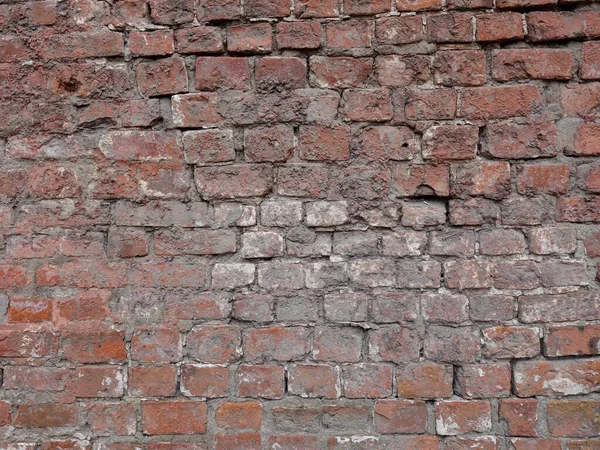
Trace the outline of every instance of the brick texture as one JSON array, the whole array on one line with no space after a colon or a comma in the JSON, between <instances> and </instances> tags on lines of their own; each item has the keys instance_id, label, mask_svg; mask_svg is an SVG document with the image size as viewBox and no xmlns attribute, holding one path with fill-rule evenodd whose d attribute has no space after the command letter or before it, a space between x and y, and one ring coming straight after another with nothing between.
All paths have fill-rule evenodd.
<instances>
[{"instance_id":1,"label":"brick texture","mask_svg":"<svg viewBox=\"0 0 600 450\"><path fill-rule=\"evenodd\" d=\"M592 450L600 447L600 8L594 0L0 0L0 275L0 450Z\"/></svg>"}]
</instances>

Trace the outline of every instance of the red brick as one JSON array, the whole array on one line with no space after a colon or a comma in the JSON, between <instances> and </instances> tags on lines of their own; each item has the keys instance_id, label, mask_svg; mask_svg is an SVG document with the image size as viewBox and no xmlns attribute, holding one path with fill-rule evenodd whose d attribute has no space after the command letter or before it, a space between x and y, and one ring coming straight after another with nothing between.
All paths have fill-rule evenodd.
<instances>
[{"instance_id":1,"label":"red brick","mask_svg":"<svg viewBox=\"0 0 600 450\"><path fill-rule=\"evenodd\" d=\"M367 48L371 47L371 25L369 22L360 20L350 20L341 22L331 22L326 25L326 47L336 50L344 50L356 48Z\"/></svg>"},{"instance_id":2,"label":"red brick","mask_svg":"<svg viewBox=\"0 0 600 450\"><path fill-rule=\"evenodd\" d=\"M244 354L247 360L269 360L286 361L299 359L310 351L309 330L299 327L273 327L250 330L244 335Z\"/></svg>"},{"instance_id":3,"label":"red brick","mask_svg":"<svg viewBox=\"0 0 600 450\"><path fill-rule=\"evenodd\" d=\"M396 370L396 382L398 397L403 398L441 398L453 396L453 373L452 366L432 363L406 364Z\"/></svg>"},{"instance_id":4,"label":"red brick","mask_svg":"<svg viewBox=\"0 0 600 450\"><path fill-rule=\"evenodd\" d=\"M436 422L436 430L439 435L459 435L473 432L478 433L487 432L491 430L491 408L489 402L480 400L474 401L454 401L449 400L437 402L435 410Z\"/></svg>"},{"instance_id":5,"label":"red brick","mask_svg":"<svg viewBox=\"0 0 600 450\"><path fill-rule=\"evenodd\" d=\"M559 0L499 0L497 6L499 8L513 9L530 8L535 8L552 5L556 5Z\"/></svg>"},{"instance_id":6,"label":"red brick","mask_svg":"<svg viewBox=\"0 0 600 450\"><path fill-rule=\"evenodd\" d=\"M538 436L537 430L538 418L537 407L538 409L538 401L535 399L501 399L499 407L499 417L506 421L508 432L510 436L522 436L533 437Z\"/></svg>"},{"instance_id":7,"label":"red brick","mask_svg":"<svg viewBox=\"0 0 600 450\"><path fill-rule=\"evenodd\" d=\"M52 428L70 426L77 426L78 405L74 404L46 403L22 403L17 407L14 419L14 426L18 428Z\"/></svg>"},{"instance_id":8,"label":"red brick","mask_svg":"<svg viewBox=\"0 0 600 450\"><path fill-rule=\"evenodd\" d=\"M595 80L600 79L600 42L583 42L583 58L581 64L580 77L585 80Z\"/></svg>"},{"instance_id":9,"label":"red brick","mask_svg":"<svg viewBox=\"0 0 600 450\"><path fill-rule=\"evenodd\" d=\"M178 56L156 60L149 62L142 62L137 67L136 80L141 93L146 96L157 96L180 93L188 91L188 78L184 60Z\"/></svg>"},{"instance_id":10,"label":"red brick","mask_svg":"<svg viewBox=\"0 0 600 450\"><path fill-rule=\"evenodd\" d=\"M110 436L117 435L122 436L135 434L137 421L135 411L132 405L127 403L94 403L87 406L87 421L93 432L99 436Z\"/></svg>"},{"instance_id":11,"label":"red brick","mask_svg":"<svg viewBox=\"0 0 600 450\"><path fill-rule=\"evenodd\" d=\"M178 0L174 1L164 0L148 0L152 19L157 23L163 25L177 25L192 22L194 19L194 4L193 0Z\"/></svg>"},{"instance_id":12,"label":"red brick","mask_svg":"<svg viewBox=\"0 0 600 450\"><path fill-rule=\"evenodd\" d=\"M340 15L339 4L338 0L298 0L295 5L295 12L298 17L303 18L317 18L336 17Z\"/></svg>"},{"instance_id":13,"label":"red brick","mask_svg":"<svg viewBox=\"0 0 600 450\"><path fill-rule=\"evenodd\" d=\"M152 329L144 329L136 330L132 339L130 352L132 359L142 362L177 362L181 358L180 339L179 333L175 330L171 330L166 328L156 328Z\"/></svg>"},{"instance_id":14,"label":"red brick","mask_svg":"<svg viewBox=\"0 0 600 450\"><path fill-rule=\"evenodd\" d=\"M123 55L124 47L123 34L109 31L93 31L77 33L48 34L45 30L36 33L32 36L29 42L29 46L43 59L52 60L67 58L86 58L120 56Z\"/></svg>"},{"instance_id":15,"label":"red brick","mask_svg":"<svg viewBox=\"0 0 600 450\"><path fill-rule=\"evenodd\" d=\"M205 93L199 93L173 96L172 101L173 121L176 126L183 128L193 128L220 125L224 119L218 109L218 94L207 92Z\"/></svg>"},{"instance_id":16,"label":"red brick","mask_svg":"<svg viewBox=\"0 0 600 450\"><path fill-rule=\"evenodd\" d=\"M483 149L493 157L507 159L525 159L556 156L558 149L558 135L556 127L553 122L537 122L535 121L522 124L511 122L497 122L486 126L487 134L486 138L483 142Z\"/></svg>"},{"instance_id":17,"label":"red brick","mask_svg":"<svg viewBox=\"0 0 600 450\"><path fill-rule=\"evenodd\" d=\"M241 2L238 0L199 0L196 7L196 11L199 21L232 20L239 19L242 13L241 6Z\"/></svg>"},{"instance_id":18,"label":"red brick","mask_svg":"<svg viewBox=\"0 0 600 450\"><path fill-rule=\"evenodd\" d=\"M562 198L557 201L557 207L558 213L557 220L563 222L593 222L595 223L600 222L600 198L593 196L589 196L587 197L570 197Z\"/></svg>"},{"instance_id":19,"label":"red brick","mask_svg":"<svg viewBox=\"0 0 600 450\"><path fill-rule=\"evenodd\" d=\"M460 51L440 51L436 53L433 63L434 75L435 83L447 86L477 86L485 84L486 78L486 60L484 52L475 50L462 50Z\"/></svg>"},{"instance_id":20,"label":"red brick","mask_svg":"<svg viewBox=\"0 0 600 450\"><path fill-rule=\"evenodd\" d=\"M72 327L62 335L62 346L64 355L71 361L85 363L96 363L116 361L122 361L126 359L126 352L124 340L124 333L117 330L109 329L103 330L90 326L82 327L78 330Z\"/></svg>"},{"instance_id":21,"label":"red brick","mask_svg":"<svg viewBox=\"0 0 600 450\"><path fill-rule=\"evenodd\" d=\"M317 450L317 436L301 435L287 435L278 435L270 436L268 441L269 449L292 450Z\"/></svg>"},{"instance_id":22,"label":"red brick","mask_svg":"<svg viewBox=\"0 0 600 450\"><path fill-rule=\"evenodd\" d=\"M444 448L447 450L459 450L471 448L476 448L484 450L499 450L499 439L495 436L482 436L478 437L449 437L444 439Z\"/></svg>"},{"instance_id":23,"label":"red brick","mask_svg":"<svg viewBox=\"0 0 600 450\"><path fill-rule=\"evenodd\" d=\"M456 114L457 95L455 91L448 89L437 89L433 90L414 90L409 93L405 107L406 118L410 120L440 120L453 119Z\"/></svg>"},{"instance_id":24,"label":"red brick","mask_svg":"<svg viewBox=\"0 0 600 450\"><path fill-rule=\"evenodd\" d=\"M519 300L519 313L521 321L526 323L539 322L562 322L574 320L595 320L600 314L600 305L591 297L585 292L572 292L574 293L520 296Z\"/></svg>"},{"instance_id":25,"label":"red brick","mask_svg":"<svg viewBox=\"0 0 600 450\"><path fill-rule=\"evenodd\" d=\"M323 166L317 165L301 165L296 164L278 168L277 189L279 194L285 196L311 197L316 198L320 198L326 189L328 177L328 172Z\"/></svg>"},{"instance_id":26,"label":"red brick","mask_svg":"<svg viewBox=\"0 0 600 450\"><path fill-rule=\"evenodd\" d=\"M240 57L222 57L200 57L196 59L195 68L195 85L196 89L205 91L226 90L230 89L237 90L250 90L250 78L251 78L248 58Z\"/></svg>"},{"instance_id":27,"label":"red brick","mask_svg":"<svg viewBox=\"0 0 600 450\"><path fill-rule=\"evenodd\" d=\"M53 303L52 299L40 298L28 298L10 297L7 314L8 314L8 321L12 323L26 323L50 321L52 318Z\"/></svg>"},{"instance_id":28,"label":"red brick","mask_svg":"<svg viewBox=\"0 0 600 450\"><path fill-rule=\"evenodd\" d=\"M424 37L423 24L421 16L405 16L401 17L395 16L390 17L384 17L376 20L375 37L380 44L393 45L407 44L421 41Z\"/></svg>"},{"instance_id":29,"label":"red brick","mask_svg":"<svg viewBox=\"0 0 600 450\"><path fill-rule=\"evenodd\" d=\"M424 195L449 196L449 170L448 166L442 165L437 166L431 165L404 164L398 166L395 175L396 185L396 189L399 196L413 196Z\"/></svg>"},{"instance_id":30,"label":"red brick","mask_svg":"<svg viewBox=\"0 0 600 450\"><path fill-rule=\"evenodd\" d=\"M214 326L208 326L196 327L189 332L186 339L186 351L195 360L202 363L217 364L231 363L240 356L241 340L240 329L234 325L216 325Z\"/></svg>"},{"instance_id":31,"label":"red brick","mask_svg":"<svg viewBox=\"0 0 600 450\"><path fill-rule=\"evenodd\" d=\"M229 392L229 371L227 367L208 365L195 365L187 364L181 366L181 391L184 395L210 398L219 397L226 397Z\"/></svg>"},{"instance_id":32,"label":"red brick","mask_svg":"<svg viewBox=\"0 0 600 450\"><path fill-rule=\"evenodd\" d=\"M494 287L501 289L521 289L525 290L539 287L540 283L539 279L540 275L540 271L535 261L518 260L516 261L505 261L494 263L492 267L492 274Z\"/></svg>"},{"instance_id":33,"label":"red brick","mask_svg":"<svg viewBox=\"0 0 600 450\"><path fill-rule=\"evenodd\" d=\"M570 84L564 85L561 89L561 103L565 117L580 117L588 120L593 121L600 117L597 107L600 102L600 82L592 82L581 84ZM582 123L582 127L587 126Z\"/></svg>"},{"instance_id":34,"label":"red brick","mask_svg":"<svg viewBox=\"0 0 600 450\"><path fill-rule=\"evenodd\" d=\"M544 346L544 354L549 357L595 355L600 354L600 326L589 324L581 327L570 326L550 328L545 335Z\"/></svg>"},{"instance_id":35,"label":"red brick","mask_svg":"<svg viewBox=\"0 0 600 450\"><path fill-rule=\"evenodd\" d=\"M595 399L590 399L586 400L552 400L548 401L546 408L548 430L551 436L558 437L575 437L579 438L592 437L596 437L600 432L600 426L598 423L597 418L600 411L600 403Z\"/></svg>"},{"instance_id":36,"label":"red brick","mask_svg":"<svg viewBox=\"0 0 600 450\"><path fill-rule=\"evenodd\" d=\"M600 233L596 232L593 232L587 236L584 241L584 245L586 254L591 257L596 257L600 256Z\"/></svg>"},{"instance_id":37,"label":"red brick","mask_svg":"<svg viewBox=\"0 0 600 450\"><path fill-rule=\"evenodd\" d=\"M234 234L229 230L189 230L183 231L161 230L155 234L156 254L169 256L186 255L206 255L232 253L236 251L236 239Z\"/></svg>"},{"instance_id":38,"label":"red brick","mask_svg":"<svg viewBox=\"0 0 600 450\"><path fill-rule=\"evenodd\" d=\"M272 28L270 24L266 23L260 23L258 24L233 26L228 29L227 36L227 48L229 52L244 53L269 53L272 49Z\"/></svg>"},{"instance_id":39,"label":"red brick","mask_svg":"<svg viewBox=\"0 0 600 450\"><path fill-rule=\"evenodd\" d=\"M374 410L374 427L376 432L384 434L400 434L423 433L425 432L427 420L426 415L426 406L425 402L418 400L378 400Z\"/></svg>"},{"instance_id":40,"label":"red brick","mask_svg":"<svg viewBox=\"0 0 600 450\"><path fill-rule=\"evenodd\" d=\"M108 318L110 314L108 303L110 298L110 290L86 289L73 296L69 296L61 298L54 299L54 318L55 322L60 323L72 321L101 320Z\"/></svg>"},{"instance_id":41,"label":"red brick","mask_svg":"<svg viewBox=\"0 0 600 450\"><path fill-rule=\"evenodd\" d=\"M522 165L517 167L518 174L517 179L517 191L522 194L528 195L541 194L551 194L555 195L564 194L568 192L570 185L570 166L563 164L557 165Z\"/></svg>"},{"instance_id":42,"label":"red brick","mask_svg":"<svg viewBox=\"0 0 600 450\"><path fill-rule=\"evenodd\" d=\"M481 341L479 330L466 327L455 328L444 326L436 326L430 325L424 341L424 353L427 359L442 362L453 363L457 362L462 363L473 363L480 354Z\"/></svg>"},{"instance_id":43,"label":"red brick","mask_svg":"<svg viewBox=\"0 0 600 450\"><path fill-rule=\"evenodd\" d=\"M471 42L473 38L473 15L469 13L448 13L450 14L428 16L426 26L428 40L432 42L443 43Z\"/></svg>"},{"instance_id":44,"label":"red brick","mask_svg":"<svg viewBox=\"0 0 600 450\"><path fill-rule=\"evenodd\" d=\"M235 152L233 140L233 134L231 130L198 130L184 133L183 140L183 144L186 162L200 165L209 163L235 161Z\"/></svg>"},{"instance_id":45,"label":"red brick","mask_svg":"<svg viewBox=\"0 0 600 450\"><path fill-rule=\"evenodd\" d=\"M123 0L112 6L111 17L115 26L120 26L129 25L133 26L146 25L148 21L148 9L146 4L141 4L135 0Z\"/></svg>"},{"instance_id":46,"label":"red brick","mask_svg":"<svg viewBox=\"0 0 600 450\"><path fill-rule=\"evenodd\" d=\"M423 135L423 148L422 150L424 159L429 159L437 161L475 159L477 152L479 137L479 131L478 127L470 126L457 126L448 125L444 126L435 126L427 129Z\"/></svg>"},{"instance_id":47,"label":"red brick","mask_svg":"<svg viewBox=\"0 0 600 450\"><path fill-rule=\"evenodd\" d=\"M476 41L481 42L501 42L513 40L519 40L524 38L523 23L523 17L520 13L512 12L495 12L491 14L482 14L476 16Z\"/></svg>"},{"instance_id":48,"label":"red brick","mask_svg":"<svg viewBox=\"0 0 600 450\"><path fill-rule=\"evenodd\" d=\"M245 153L247 161L254 162L285 162L292 156L294 149L294 131L290 126L284 125L274 125L276 126L251 128L245 130L244 141Z\"/></svg>"},{"instance_id":49,"label":"red brick","mask_svg":"<svg viewBox=\"0 0 600 450\"><path fill-rule=\"evenodd\" d=\"M484 351L486 356L490 358L504 359L515 358L531 358L540 354L540 330L537 328L532 328L519 326L509 327L498 326L498 327L487 328L483 330Z\"/></svg>"},{"instance_id":50,"label":"red brick","mask_svg":"<svg viewBox=\"0 0 600 450\"><path fill-rule=\"evenodd\" d=\"M9 402L2 401L1 403L0 401L0 426L10 425L12 421L11 410L11 406Z\"/></svg>"},{"instance_id":51,"label":"red brick","mask_svg":"<svg viewBox=\"0 0 600 450\"><path fill-rule=\"evenodd\" d=\"M322 398L334 399L339 397L341 392L339 377L339 369L328 365L320 364L295 364L288 369L288 393L302 397L309 398Z\"/></svg>"},{"instance_id":52,"label":"red brick","mask_svg":"<svg viewBox=\"0 0 600 450\"><path fill-rule=\"evenodd\" d=\"M145 256L148 254L148 234L142 230L126 229L117 228L110 231L108 239L108 256L111 257L127 258Z\"/></svg>"},{"instance_id":53,"label":"red brick","mask_svg":"<svg viewBox=\"0 0 600 450\"><path fill-rule=\"evenodd\" d=\"M376 66L378 82L380 86L400 87L423 84L430 80L430 58L425 56L413 55L387 55L376 57Z\"/></svg>"},{"instance_id":54,"label":"red brick","mask_svg":"<svg viewBox=\"0 0 600 450\"><path fill-rule=\"evenodd\" d=\"M438 10L442 9L443 5L442 0L395 0L396 8L398 11L407 12L417 11Z\"/></svg>"},{"instance_id":55,"label":"red brick","mask_svg":"<svg viewBox=\"0 0 600 450\"><path fill-rule=\"evenodd\" d=\"M32 196L40 198L76 198L81 196L83 186L78 172L69 167L52 164L41 164L31 168L28 174L27 189Z\"/></svg>"},{"instance_id":56,"label":"red brick","mask_svg":"<svg viewBox=\"0 0 600 450\"><path fill-rule=\"evenodd\" d=\"M124 390L124 382L123 375L119 366L84 366L76 369L74 377L73 393L77 398L108 397L122 397Z\"/></svg>"},{"instance_id":57,"label":"red brick","mask_svg":"<svg viewBox=\"0 0 600 450\"><path fill-rule=\"evenodd\" d=\"M511 393L511 365L507 362L505 363L483 364L467 365L460 367L457 372L456 385L458 394L467 399L478 398L509 397Z\"/></svg>"},{"instance_id":58,"label":"red brick","mask_svg":"<svg viewBox=\"0 0 600 450\"><path fill-rule=\"evenodd\" d=\"M575 136L574 147L572 151L568 152L574 156L596 156L600 155L600 147L598 144L598 139L600 136L600 125L582 123L578 128Z\"/></svg>"},{"instance_id":59,"label":"red brick","mask_svg":"<svg viewBox=\"0 0 600 450\"><path fill-rule=\"evenodd\" d=\"M479 235L479 250L481 254L497 256L499 255L522 254L526 248L526 243L523 235L520 231L507 229L499 229L501 230L482 231Z\"/></svg>"},{"instance_id":60,"label":"red brick","mask_svg":"<svg viewBox=\"0 0 600 450\"><path fill-rule=\"evenodd\" d=\"M169 365L154 365L152 366L136 366L129 369L128 379L129 395L136 397L166 397L175 396L177 376L177 367ZM182 367L182 380L184 371Z\"/></svg>"},{"instance_id":61,"label":"red brick","mask_svg":"<svg viewBox=\"0 0 600 450\"><path fill-rule=\"evenodd\" d=\"M412 159L415 148L414 133L407 127L378 126L363 128L358 135L354 136L352 143L352 150L357 157L363 157L369 160L385 161L386 160L408 160Z\"/></svg>"},{"instance_id":62,"label":"red brick","mask_svg":"<svg viewBox=\"0 0 600 450\"><path fill-rule=\"evenodd\" d=\"M321 24L317 22L279 22L276 27L276 34L277 44L279 49L316 49L321 46L322 34L323 32Z\"/></svg>"},{"instance_id":63,"label":"red brick","mask_svg":"<svg viewBox=\"0 0 600 450\"><path fill-rule=\"evenodd\" d=\"M244 295L234 295L233 316L240 320L262 322L270 322L273 318L274 297L268 295L254 294L248 294Z\"/></svg>"},{"instance_id":64,"label":"red brick","mask_svg":"<svg viewBox=\"0 0 600 450\"><path fill-rule=\"evenodd\" d=\"M320 56L312 56L310 59L310 80L312 85L322 88L350 88L359 87L366 83L371 73L373 64L371 58L332 57Z\"/></svg>"},{"instance_id":65,"label":"red brick","mask_svg":"<svg viewBox=\"0 0 600 450\"><path fill-rule=\"evenodd\" d=\"M64 286L86 288L99 288L123 286L126 282L125 278L124 267L117 263L110 264L100 261L94 261L82 259L65 263L59 266L55 266L47 264L39 267L36 273L36 281L39 286Z\"/></svg>"},{"instance_id":66,"label":"red brick","mask_svg":"<svg viewBox=\"0 0 600 450\"><path fill-rule=\"evenodd\" d=\"M199 27L177 29L175 32L175 39L177 52L182 54L199 53L220 53L224 51L224 46L222 36L219 28L204 26L197 26Z\"/></svg>"},{"instance_id":67,"label":"red brick","mask_svg":"<svg viewBox=\"0 0 600 450\"><path fill-rule=\"evenodd\" d=\"M527 85L519 86L487 87L465 89L462 93L462 103L459 116L469 119L480 119L484 120L495 119L502 119L506 118L530 115L541 107L542 96L536 87Z\"/></svg>"},{"instance_id":68,"label":"red brick","mask_svg":"<svg viewBox=\"0 0 600 450\"><path fill-rule=\"evenodd\" d=\"M535 42L561 40L570 39L583 36L585 34L586 20L585 14L569 12L538 11L527 14L527 27L530 40Z\"/></svg>"},{"instance_id":69,"label":"red brick","mask_svg":"<svg viewBox=\"0 0 600 450\"><path fill-rule=\"evenodd\" d=\"M372 360L377 361L393 362L397 363L417 360L421 343L418 333L415 330L407 328L387 327L369 332L369 355Z\"/></svg>"},{"instance_id":70,"label":"red brick","mask_svg":"<svg viewBox=\"0 0 600 450\"><path fill-rule=\"evenodd\" d=\"M587 440L586 439L582 440L577 440L571 441L567 443L567 450L575 450L594 449L598 447L599 443L599 439L591 439Z\"/></svg>"},{"instance_id":71,"label":"red brick","mask_svg":"<svg viewBox=\"0 0 600 450\"><path fill-rule=\"evenodd\" d=\"M594 164L585 164L579 166L577 175L578 183L579 187L586 191L596 193L600 192L600 165Z\"/></svg>"},{"instance_id":72,"label":"red brick","mask_svg":"<svg viewBox=\"0 0 600 450\"><path fill-rule=\"evenodd\" d=\"M552 361L528 361L518 362L514 367L515 389L516 394L522 397L542 395L547 396L588 394L597 390L600 380L598 376L598 360L590 359L580 359L576 360Z\"/></svg>"},{"instance_id":73,"label":"red brick","mask_svg":"<svg viewBox=\"0 0 600 450\"><path fill-rule=\"evenodd\" d=\"M506 81L526 79L570 80L572 76L573 58L572 54L570 50L555 49L506 49L493 52L493 59L492 74L495 79L501 81Z\"/></svg>"},{"instance_id":74,"label":"red brick","mask_svg":"<svg viewBox=\"0 0 600 450\"><path fill-rule=\"evenodd\" d=\"M402 225L405 226L411 227L417 230L421 230L425 227L443 224L446 220L446 209L445 204L441 203L423 202L409 202L403 204L402 219Z\"/></svg>"},{"instance_id":75,"label":"red brick","mask_svg":"<svg viewBox=\"0 0 600 450\"><path fill-rule=\"evenodd\" d=\"M382 398L391 396L392 392L392 367L388 365L369 363L356 364L346 365L342 367L342 378L343 382L344 396L348 398Z\"/></svg>"},{"instance_id":76,"label":"red brick","mask_svg":"<svg viewBox=\"0 0 600 450\"><path fill-rule=\"evenodd\" d=\"M152 100L97 101L81 109L78 123L81 126L91 125L103 121L115 122L117 126L122 127L139 126L146 127L160 119L159 103L159 99L150 99Z\"/></svg>"},{"instance_id":77,"label":"red brick","mask_svg":"<svg viewBox=\"0 0 600 450\"><path fill-rule=\"evenodd\" d=\"M195 171L195 179L196 185L203 198L207 200L239 198L240 197L255 197L262 196L271 191L273 174L270 167L255 165L233 165L235 166L198 168Z\"/></svg>"},{"instance_id":78,"label":"red brick","mask_svg":"<svg viewBox=\"0 0 600 450\"><path fill-rule=\"evenodd\" d=\"M282 366L274 366L240 365L236 373L236 379L237 393L239 397L275 399L283 397L285 390L284 384L285 380L284 369Z\"/></svg>"},{"instance_id":79,"label":"red brick","mask_svg":"<svg viewBox=\"0 0 600 450\"><path fill-rule=\"evenodd\" d=\"M339 126L334 128L330 128L319 126L308 126L306 127L300 127L298 135L298 145L300 158L310 161L327 161L346 160L350 158L350 128L345 126Z\"/></svg>"},{"instance_id":80,"label":"red brick","mask_svg":"<svg viewBox=\"0 0 600 450\"><path fill-rule=\"evenodd\" d=\"M347 327L342 328L326 327L321 327L315 330L314 339L314 347L313 354L315 359L319 361L350 362L354 362L360 359L362 344L362 331Z\"/></svg>"},{"instance_id":81,"label":"red brick","mask_svg":"<svg viewBox=\"0 0 600 450\"><path fill-rule=\"evenodd\" d=\"M216 435L216 450L235 450L243 448L249 450L261 450L261 436L257 433L248 433L228 434L220 433Z\"/></svg>"},{"instance_id":82,"label":"red brick","mask_svg":"<svg viewBox=\"0 0 600 450\"><path fill-rule=\"evenodd\" d=\"M141 403L142 415L142 426L144 434L152 435L167 434L204 434L206 431L206 414L207 410L205 402L197 401L144 401Z\"/></svg>"},{"instance_id":83,"label":"red brick","mask_svg":"<svg viewBox=\"0 0 600 450\"><path fill-rule=\"evenodd\" d=\"M360 0L345 0L344 5L344 12L349 15L354 16L371 15L383 13L390 11L390 3L386 0L372 0L368 1Z\"/></svg>"},{"instance_id":84,"label":"red brick","mask_svg":"<svg viewBox=\"0 0 600 450\"><path fill-rule=\"evenodd\" d=\"M260 430L262 422L262 405L257 402L224 402L218 406L215 416L215 420L218 427L226 429L241 430L247 429L256 430Z\"/></svg>"},{"instance_id":85,"label":"red brick","mask_svg":"<svg viewBox=\"0 0 600 450\"><path fill-rule=\"evenodd\" d=\"M511 439L511 443L515 450L561 450L561 443L559 440L547 439L535 439L519 438Z\"/></svg>"},{"instance_id":86,"label":"red brick","mask_svg":"<svg viewBox=\"0 0 600 450\"><path fill-rule=\"evenodd\" d=\"M32 280L31 274L23 267L18 265L0 265L0 287L4 289L16 288L23 287L29 284Z\"/></svg>"},{"instance_id":87,"label":"red brick","mask_svg":"<svg viewBox=\"0 0 600 450\"><path fill-rule=\"evenodd\" d=\"M499 199L507 197L510 193L510 165L505 162L474 162L470 163L451 165L451 194L458 196L468 195L471 196L481 196L493 199Z\"/></svg>"},{"instance_id":88,"label":"red brick","mask_svg":"<svg viewBox=\"0 0 600 450\"><path fill-rule=\"evenodd\" d=\"M278 92L306 87L307 68L305 60L297 57L266 57L257 60L255 64L255 73L256 87L259 92Z\"/></svg>"},{"instance_id":89,"label":"red brick","mask_svg":"<svg viewBox=\"0 0 600 450\"><path fill-rule=\"evenodd\" d=\"M571 253L575 252L577 244L577 235L575 230L568 228L547 227L549 228L532 229L529 236L531 253L543 255L561 253Z\"/></svg>"},{"instance_id":90,"label":"red brick","mask_svg":"<svg viewBox=\"0 0 600 450\"><path fill-rule=\"evenodd\" d=\"M384 292L373 297L372 303L371 314L373 322L378 323L386 323L395 322L403 320L414 320L417 316L417 305L418 299L414 294L406 293ZM404 242L409 242L413 239L410 234L414 233L416 239L420 241L420 246L424 247L426 238L422 233L408 231L408 236ZM403 253L409 254L407 250L406 252L400 251L397 252L389 251L389 246L387 253L397 254L399 256L404 256ZM402 236L399 234L400 245L403 245ZM385 250L386 241L384 240L383 244Z\"/></svg>"},{"instance_id":91,"label":"red brick","mask_svg":"<svg viewBox=\"0 0 600 450\"><path fill-rule=\"evenodd\" d=\"M129 36L128 43L132 56L162 56L172 54L174 51L174 41L173 32L170 30L156 30L158 31L146 32L132 31Z\"/></svg>"},{"instance_id":92,"label":"red brick","mask_svg":"<svg viewBox=\"0 0 600 450\"><path fill-rule=\"evenodd\" d=\"M431 293L429 294L424 294L421 299L421 312L424 319L429 322L455 323L459 324L468 320L468 300L466 296L460 294L438 293ZM439 254L443 252L438 251L433 254Z\"/></svg>"},{"instance_id":93,"label":"red brick","mask_svg":"<svg viewBox=\"0 0 600 450\"><path fill-rule=\"evenodd\" d=\"M264 18L285 17L289 15L291 10L291 0L244 0L244 12L247 17Z\"/></svg>"},{"instance_id":94,"label":"red brick","mask_svg":"<svg viewBox=\"0 0 600 450\"><path fill-rule=\"evenodd\" d=\"M381 88L383 89L357 90L346 90L343 94L343 113L346 120L355 121L383 122L391 119L393 114L389 89Z\"/></svg>"}]
</instances>

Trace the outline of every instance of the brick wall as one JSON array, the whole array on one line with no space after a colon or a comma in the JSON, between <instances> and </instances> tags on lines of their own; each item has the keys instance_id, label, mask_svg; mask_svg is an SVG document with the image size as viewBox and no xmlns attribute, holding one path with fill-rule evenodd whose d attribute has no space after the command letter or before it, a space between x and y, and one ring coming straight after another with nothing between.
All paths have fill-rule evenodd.
<instances>
[{"instance_id":1,"label":"brick wall","mask_svg":"<svg viewBox=\"0 0 600 450\"><path fill-rule=\"evenodd\" d=\"M208 449L577 450L600 449L600 292L597 275L600 245L600 4L563 0L0 0L0 319L0 450L191 450Z\"/></svg>"}]
</instances>

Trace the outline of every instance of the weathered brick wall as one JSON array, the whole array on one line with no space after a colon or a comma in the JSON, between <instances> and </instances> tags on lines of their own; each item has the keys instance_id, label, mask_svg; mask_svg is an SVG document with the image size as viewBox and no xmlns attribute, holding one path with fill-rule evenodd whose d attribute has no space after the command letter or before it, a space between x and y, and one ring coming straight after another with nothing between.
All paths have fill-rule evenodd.
<instances>
[{"instance_id":1,"label":"weathered brick wall","mask_svg":"<svg viewBox=\"0 0 600 450\"><path fill-rule=\"evenodd\" d=\"M0 231L0 354L3 371L0 393L0 450L392 449L401 450L580 450L600 448L600 291L597 276L600 245L600 5L570 0L59 0L36 1L0 0Z\"/></svg>"}]
</instances>

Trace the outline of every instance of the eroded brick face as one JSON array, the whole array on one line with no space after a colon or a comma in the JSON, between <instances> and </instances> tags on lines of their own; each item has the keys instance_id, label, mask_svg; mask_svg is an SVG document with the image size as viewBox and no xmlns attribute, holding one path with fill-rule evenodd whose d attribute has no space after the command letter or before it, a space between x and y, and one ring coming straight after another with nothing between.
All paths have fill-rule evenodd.
<instances>
[{"instance_id":1,"label":"eroded brick face","mask_svg":"<svg viewBox=\"0 0 600 450\"><path fill-rule=\"evenodd\" d=\"M591 0L0 0L0 339L0 450L592 450L600 448L600 10Z\"/></svg>"}]
</instances>

